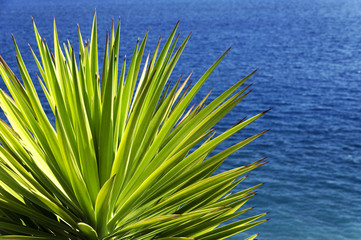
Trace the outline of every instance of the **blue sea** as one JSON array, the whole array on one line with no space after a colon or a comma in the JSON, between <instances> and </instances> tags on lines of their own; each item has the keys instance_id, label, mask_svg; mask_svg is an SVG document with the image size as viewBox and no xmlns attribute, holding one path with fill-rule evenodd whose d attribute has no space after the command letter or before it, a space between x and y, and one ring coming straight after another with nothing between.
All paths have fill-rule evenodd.
<instances>
[{"instance_id":1,"label":"blue sea","mask_svg":"<svg viewBox=\"0 0 361 240\"><path fill-rule=\"evenodd\" d=\"M111 26L112 18L121 18L121 55L131 55L137 39L143 36L149 27L148 50L153 50L160 35L167 36L179 18L182 40L192 30L192 36L172 76L173 80L194 70L192 78L195 82L228 47L233 46L231 50L204 87L196 100L200 100L213 87L212 98L255 69L260 69L249 81L253 83L253 91L248 97L217 125L220 133L245 116L249 117L272 107L273 109L262 118L223 144L218 150L223 149L251 135L270 128L268 133L230 157L221 167L220 172L266 157L269 163L251 173L239 190L261 182L266 183L247 205L255 207L254 214L270 211L270 221L230 239L241 239L259 232L259 239L270 240L357 240L361 238L361 0L179 0L131 1L115 0L111 1L79 0L67 1L33 0L0 0L0 54L15 71L16 67L15 51L12 44L11 33L15 36L26 64L35 80L36 66L27 44L36 47L31 18L33 17L41 34L50 43L52 39L52 17L56 18L58 33L62 42L70 40L76 47L78 23L84 38L90 38L91 24L95 7L98 18L98 33L100 45L104 44L106 32Z\"/></svg>"}]
</instances>

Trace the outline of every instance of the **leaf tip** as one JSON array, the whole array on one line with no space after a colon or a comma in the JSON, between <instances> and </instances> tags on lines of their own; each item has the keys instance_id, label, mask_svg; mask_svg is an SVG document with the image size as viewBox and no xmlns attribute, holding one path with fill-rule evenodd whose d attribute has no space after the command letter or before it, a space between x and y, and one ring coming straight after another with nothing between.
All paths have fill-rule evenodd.
<instances>
[{"instance_id":1,"label":"leaf tip","mask_svg":"<svg viewBox=\"0 0 361 240\"><path fill-rule=\"evenodd\" d=\"M264 114L268 112L273 109L272 107L267 110L261 113Z\"/></svg>"}]
</instances>

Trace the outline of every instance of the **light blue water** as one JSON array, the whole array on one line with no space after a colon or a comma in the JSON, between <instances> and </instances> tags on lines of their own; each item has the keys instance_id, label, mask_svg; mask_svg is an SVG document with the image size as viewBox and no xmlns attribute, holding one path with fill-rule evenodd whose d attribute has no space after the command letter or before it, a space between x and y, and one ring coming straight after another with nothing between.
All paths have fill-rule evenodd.
<instances>
[{"instance_id":1,"label":"light blue water","mask_svg":"<svg viewBox=\"0 0 361 240\"><path fill-rule=\"evenodd\" d=\"M256 205L255 214L271 210L270 221L232 239L239 239L257 232L261 233L259 239L301 240L310 239L356 240L361 238L361 32L361 1L351 0L276 0L235 1L227 0L195 1L186 0L174 1L58 1L22 0L10 1L0 0L0 55L15 69L16 65L10 32L14 34L23 53L24 59L33 74L38 71L26 43L36 46L30 16L34 17L40 33L51 42L52 16L56 17L60 38L63 42L68 39L76 45L77 39L76 23L79 23L84 37L89 37L94 8L97 8L100 43L104 43L106 29L110 28L111 18L121 16L122 21L121 36L121 54L131 55L136 39L143 36L146 30L150 29L148 49L153 49L160 34L167 35L178 19L181 18L180 30L184 36L193 29L193 34L172 78L194 71L193 80L198 79L211 63L232 44L232 50L210 79L200 94L200 99L213 87L213 97L257 67L261 69L252 79L254 91L245 101L219 124L219 129L223 130L235 123L238 119L274 107L267 115L222 146L226 147L252 134L271 128L270 132L228 159L221 170L229 169L267 156L271 163L253 172L242 188L261 182L267 182L248 206Z\"/></svg>"}]
</instances>

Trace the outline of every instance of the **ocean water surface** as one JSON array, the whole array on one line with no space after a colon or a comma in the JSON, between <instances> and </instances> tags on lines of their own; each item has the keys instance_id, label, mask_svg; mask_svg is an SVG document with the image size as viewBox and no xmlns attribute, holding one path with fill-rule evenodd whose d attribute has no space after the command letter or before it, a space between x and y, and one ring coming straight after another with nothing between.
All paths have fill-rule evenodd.
<instances>
[{"instance_id":1,"label":"ocean water surface","mask_svg":"<svg viewBox=\"0 0 361 240\"><path fill-rule=\"evenodd\" d=\"M232 50L216 70L199 94L198 101L213 87L212 98L255 69L260 69L251 79L254 91L218 125L219 131L223 131L245 116L251 116L272 107L272 111L222 145L219 149L223 149L251 135L270 128L270 132L232 156L221 166L222 171L248 163L267 156L270 163L252 172L240 189L262 182L266 183L246 206L255 206L254 214L270 211L270 221L230 239L242 239L259 231L259 239L276 240L321 240L325 239L342 240L361 240L361 28L361 0L242 0L202 0L110 1L82 0L78 1L20 0L0 0L0 54L16 72L16 61L10 33L14 34L28 68L34 78L37 68L27 44L36 48L31 19L33 17L40 33L50 43L52 39L52 19L55 15L60 39L63 43L68 40L77 46L77 24L79 24L84 38L89 38L93 12L97 9L99 45L104 44L106 30L110 28L112 18L121 17L121 55L131 55L138 37L143 37L148 27L150 31L147 51L154 48L160 35L167 36L179 18L182 40L192 30L191 38L172 76L173 80L194 70L192 80L197 80L214 61L231 45ZM6 86L1 82L1 89Z\"/></svg>"}]
</instances>

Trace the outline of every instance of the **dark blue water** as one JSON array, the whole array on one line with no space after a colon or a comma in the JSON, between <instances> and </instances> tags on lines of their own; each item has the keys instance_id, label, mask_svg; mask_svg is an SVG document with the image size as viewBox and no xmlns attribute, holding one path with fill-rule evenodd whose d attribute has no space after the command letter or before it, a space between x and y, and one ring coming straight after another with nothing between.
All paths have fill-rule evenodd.
<instances>
[{"instance_id":1,"label":"dark blue water","mask_svg":"<svg viewBox=\"0 0 361 240\"><path fill-rule=\"evenodd\" d=\"M100 43L104 43L106 29L110 27L112 17L122 18L121 39L121 54L131 55L136 39L143 36L146 30L150 29L148 49L153 49L160 34L167 35L178 19L181 18L180 30L183 38L193 29L193 34L175 71L173 79L194 70L193 80L197 79L223 51L232 46L232 50L212 76L200 94L200 99L213 87L213 97L220 93L233 83L256 68L261 68L252 79L254 92L219 124L219 129L224 130L239 119L273 107L271 112L223 145L223 149L252 134L271 128L270 132L228 159L221 171L268 156L270 163L252 173L242 188L261 182L267 182L248 206L256 205L255 214L271 210L270 221L231 239L242 239L249 234L261 232L259 239L301 240L310 239L356 240L361 238L361 32L361 1L351 0L276 0L247 0L239 1L223 0L201 1L182 0L178 1L50 1L10 1L0 0L0 55L15 69L16 65L10 33L15 35L28 67L33 75L37 70L26 43L36 46L30 16L34 17L41 35L51 41L52 18L55 14L61 41L70 40L75 46L77 42L76 24L79 23L84 37L89 38L94 8L97 8Z\"/></svg>"}]
</instances>

